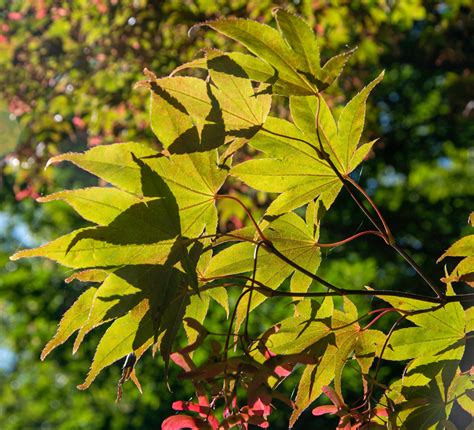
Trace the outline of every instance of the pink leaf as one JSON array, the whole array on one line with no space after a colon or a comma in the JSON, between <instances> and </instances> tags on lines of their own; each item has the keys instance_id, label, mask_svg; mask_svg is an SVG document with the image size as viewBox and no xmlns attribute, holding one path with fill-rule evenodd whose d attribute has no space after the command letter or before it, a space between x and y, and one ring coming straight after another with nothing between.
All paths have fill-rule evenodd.
<instances>
[{"instance_id":1,"label":"pink leaf","mask_svg":"<svg viewBox=\"0 0 474 430\"><path fill-rule=\"evenodd\" d=\"M318 416L326 414L337 414L338 410L338 408L336 406L332 405L326 405L322 406L319 406L313 409L312 412L313 415Z\"/></svg>"},{"instance_id":2,"label":"pink leaf","mask_svg":"<svg viewBox=\"0 0 474 430\"><path fill-rule=\"evenodd\" d=\"M340 410L344 408L344 403L340 398L339 396L331 387L327 386L323 386L322 389L323 393L330 399L335 406Z\"/></svg>"},{"instance_id":3,"label":"pink leaf","mask_svg":"<svg viewBox=\"0 0 474 430\"><path fill-rule=\"evenodd\" d=\"M200 430L205 430L218 428L212 426L208 423L201 419L189 416L183 415L174 415L164 420L162 424L162 430L179 430L183 429Z\"/></svg>"}]
</instances>

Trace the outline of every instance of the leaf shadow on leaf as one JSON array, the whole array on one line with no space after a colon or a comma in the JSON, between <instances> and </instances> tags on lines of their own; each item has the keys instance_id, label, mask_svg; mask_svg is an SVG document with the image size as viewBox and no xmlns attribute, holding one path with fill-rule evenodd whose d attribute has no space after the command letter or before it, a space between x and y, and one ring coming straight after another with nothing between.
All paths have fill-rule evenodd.
<instances>
[{"instance_id":1,"label":"leaf shadow on leaf","mask_svg":"<svg viewBox=\"0 0 474 430\"><path fill-rule=\"evenodd\" d=\"M434 355L433 361L427 364L421 365L407 372L406 377L412 377L420 374L432 380L428 383L420 386L406 386L402 387L401 392L406 401L398 405L397 409L401 410L415 408L414 410L407 415L404 421L405 428L429 428L447 419L449 415L454 399L449 399L449 388L456 375L459 364L459 360L442 360L438 361ZM437 378L440 373L441 379L437 382Z\"/></svg>"},{"instance_id":2,"label":"leaf shadow on leaf","mask_svg":"<svg viewBox=\"0 0 474 430\"><path fill-rule=\"evenodd\" d=\"M247 79L251 79L247 72L235 61L228 56L224 54L223 55L217 56L211 59L208 59L208 68L217 72L225 73L239 78ZM274 72L274 74L266 80L259 82L265 83L270 85L254 95L256 96L262 94L272 93L271 86L277 82L279 78L279 74L277 70L272 66L271 66Z\"/></svg>"},{"instance_id":3,"label":"leaf shadow on leaf","mask_svg":"<svg viewBox=\"0 0 474 430\"><path fill-rule=\"evenodd\" d=\"M429 428L446 418L443 406L444 403L438 386L433 379L429 384L423 386L413 387L404 387L402 392L407 401L397 405L397 409L401 410L415 408L406 417L403 422L404 428Z\"/></svg>"},{"instance_id":4,"label":"leaf shadow on leaf","mask_svg":"<svg viewBox=\"0 0 474 430\"><path fill-rule=\"evenodd\" d=\"M297 70L297 72L305 77L309 82L317 87L319 92L321 92L328 88L332 82L325 82L315 77L312 73L306 72L302 70Z\"/></svg>"},{"instance_id":5,"label":"leaf shadow on leaf","mask_svg":"<svg viewBox=\"0 0 474 430\"><path fill-rule=\"evenodd\" d=\"M84 239L92 239L118 245L145 244L150 244L172 239L180 235L179 210L175 197L164 180L145 163L132 154L133 159L140 167L142 195L146 197L155 197L157 199L133 205L121 213L110 223L106 226L100 226L79 232L71 241L67 248L66 254L80 241Z\"/></svg>"},{"instance_id":6,"label":"leaf shadow on leaf","mask_svg":"<svg viewBox=\"0 0 474 430\"><path fill-rule=\"evenodd\" d=\"M211 108L205 120L206 121L200 132L196 124L179 136L169 145L168 150L170 153L181 154L197 152L205 152L219 147L223 145L225 141L225 127L223 119L222 111L215 97L212 93L209 82L207 85L207 94L211 104ZM159 89L158 95L173 106L180 110L184 109L183 113L192 118L183 105L166 91L161 88L152 85L152 90L156 92L155 88Z\"/></svg>"},{"instance_id":7,"label":"leaf shadow on leaf","mask_svg":"<svg viewBox=\"0 0 474 430\"><path fill-rule=\"evenodd\" d=\"M311 324L318 322L323 324L327 326L329 331L331 324L331 317L321 318L316 318L318 310L321 306L321 304L315 301L311 301L311 312L308 318L304 321L300 323L301 329L295 339L295 340L302 336L306 330L311 329Z\"/></svg>"},{"instance_id":8,"label":"leaf shadow on leaf","mask_svg":"<svg viewBox=\"0 0 474 430\"><path fill-rule=\"evenodd\" d=\"M321 358L323 356L330 345L336 346L336 338L334 334L335 333L331 333L326 336L308 348L308 354L313 357ZM316 378L318 370L318 366L315 366L311 373L309 388L309 392L313 392L315 381L316 383Z\"/></svg>"}]
</instances>

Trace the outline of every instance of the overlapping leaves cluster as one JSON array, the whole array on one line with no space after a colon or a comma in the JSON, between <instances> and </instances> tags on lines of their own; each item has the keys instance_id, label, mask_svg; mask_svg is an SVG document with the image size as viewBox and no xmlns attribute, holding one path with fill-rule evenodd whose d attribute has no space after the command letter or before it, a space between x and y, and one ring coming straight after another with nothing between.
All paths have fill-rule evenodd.
<instances>
[{"instance_id":1,"label":"overlapping leaves cluster","mask_svg":"<svg viewBox=\"0 0 474 430\"><path fill-rule=\"evenodd\" d=\"M196 412L196 417L178 415L168 419L165 427L226 428L251 424L267 427L273 400L283 401L293 408L290 425L324 392L336 403L325 411L341 416L340 428L361 428L370 422L371 427L440 428L446 424L455 399L467 411L472 410L469 374L460 373L459 364L464 352L466 335L472 328L472 312L455 302L436 307L421 301L382 297L391 307L377 313L399 312L412 326L396 329L391 336L362 323L357 307L345 296L342 310L335 307L332 296L318 301L302 297L309 289L321 260L318 242L320 218L331 206L342 187L341 177L346 177L365 159L374 142L361 143L367 96L383 77L382 73L345 105L336 121L321 92L334 83L353 51L341 54L320 65L320 44L304 21L282 9L275 12L278 30L253 21L229 18L204 24L243 44L251 54L207 50L204 57L179 67L173 76L158 79L149 71L147 80L138 85L150 89L151 126L161 146L131 142L96 147L84 153L68 153L53 158L50 162L68 161L104 180L111 186L62 191L41 200L65 200L92 226L77 230L36 249L20 251L13 258L42 256L78 271L71 278L93 283L63 316L56 334L43 351L42 359L76 332L75 352L89 332L103 324L110 323L98 345L91 367L81 389L87 388L103 368L132 353L135 361L149 349L160 352L168 366L171 357L196 385L197 403L176 402L175 409ZM257 225L220 236L216 201L230 197L219 193L228 177L238 178L257 190L278 194ZM252 346L229 358L229 338L237 337L248 315L290 278L290 292L299 298L292 316L255 339L243 338ZM212 299L229 312L228 289L234 285L251 294L242 294L234 310L226 348L215 344L210 361L197 366L190 354L210 336L203 324ZM376 409L371 403L374 387L381 389L369 371L383 352L386 360L410 360L403 378L386 388ZM341 377L347 363L360 369L365 401L356 407L344 404ZM294 401L276 389L297 364L304 366ZM472 245L461 248L466 258L447 279L447 294L455 294L449 284L472 272ZM273 95L288 96L292 122L270 115ZM233 154L247 144L263 155L236 165ZM205 79L177 75L190 68L204 69ZM184 327L190 346L181 351L175 341ZM248 403L239 407L236 389L246 389ZM214 415L218 401L225 405L222 420ZM292 210L306 206L304 219ZM235 241L221 250L223 241Z\"/></svg>"}]
</instances>

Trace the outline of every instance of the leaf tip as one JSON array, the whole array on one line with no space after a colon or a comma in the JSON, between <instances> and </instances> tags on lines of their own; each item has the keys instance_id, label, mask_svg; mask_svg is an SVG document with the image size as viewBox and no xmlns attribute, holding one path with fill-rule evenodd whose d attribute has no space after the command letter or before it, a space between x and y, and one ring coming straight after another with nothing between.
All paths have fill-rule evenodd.
<instances>
[{"instance_id":1,"label":"leaf tip","mask_svg":"<svg viewBox=\"0 0 474 430\"><path fill-rule=\"evenodd\" d=\"M27 251L29 250L21 250L17 252L9 257L9 260L14 261L18 260L27 256Z\"/></svg>"}]
</instances>

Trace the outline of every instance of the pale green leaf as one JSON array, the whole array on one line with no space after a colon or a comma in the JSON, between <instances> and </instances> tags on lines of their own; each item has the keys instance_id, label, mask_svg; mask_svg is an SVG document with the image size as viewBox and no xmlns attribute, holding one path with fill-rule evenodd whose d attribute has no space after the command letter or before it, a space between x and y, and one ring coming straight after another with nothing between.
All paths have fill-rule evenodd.
<instances>
[{"instance_id":1,"label":"pale green leaf","mask_svg":"<svg viewBox=\"0 0 474 430\"><path fill-rule=\"evenodd\" d=\"M251 81L247 78L238 76L239 74L244 75L244 71L235 71L241 67L226 56L213 53L212 55L208 54L208 65L210 72L210 76L214 85L210 88L219 105L219 107L226 130L229 134L241 137L251 138L255 133L264 123L270 110L271 100L271 95L265 93L264 88L257 89L257 94L253 89Z\"/></svg>"},{"instance_id":2,"label":"pale green leaf","mask_svg":"<svg viewBox=\"0 0 474 430\"><path fill-rule=\"evenodd\" d=\"M91 287L81 294L79 298L74 303L63 315L59 324L55 335L47 344L41 352L41 360L44 360L49 353L58 346L62 344L85 323L88 317L91 304L97 289L95 287Z\"/></svg>"},{"instance_id":3,"label":"pale green leaf","mask_svg":"<svg viewBox=\"0 0 474 430\"><path fill-rule=\"evenodd\" d=\"M78 386L79 389L87 389L101 371L104 368L110 365L134 351L150 347L153 340L153 327L152 320L148 312L149 308L147 300L144 300L124 316L114 321L104 334L99 343L96 351L88 374L83 384Z\"/></svg>"},{"instance_id":4,"label":"pale green leaf","mask_svg":"<svg viewBox=\"0 0 474 430\"><path fill-rule=\"evenodd\" d=\"M321 361L316 365L307 365L304 370L298 385L298 390L295 402L295 408L290 418L290 427L293 427L295 423L303 411L307 409L322 393L322 387L330 384L334 378L335 364L335 357L337 353L337 347L333 345L329 344L320 355L321 355Z\"/></svg>"},{"instance_id":5,"label":"pale green leaf","mask_svg":"<svg viewBox=\"0 0 474 430\"><path fill-rule=\"evenodd\" d=\"M338 120L338 137L335 143L335 150L342 164L347 170L341 173L347 174L351 173L348 169L351 160L354 156L357 149L365 122L366 102L371 90L383 79L384 71L379 76L357 94L343 109Z\"/></svg>"},{"instance_id":6,"label":"pale green leaf","mask_svg":"<svg viewBox=\"0 0 474 430\"><path fill-rule=\"evenodd\" d=\"M331 331L330 323L329 319L333 311L333 303L332 298L325 298L320 305L314 300L306 299L299 302L296 308L294 316L288 318L281 322L278 331L270 337L271 351L277 354L285 354L300 353L313 346L320 340L329 335Z\"/></svg>"},{"instance_id":7,"label":"pale green leaf","mask_svg":"<svg viewBox=\"0 0 474 430\"><path fill-rule=\"evenodd\" d=\"M421 356L427 355L431 355L450 348L454 348L457 342L462 341L457 333L452 333L444 331L438 332L435 328L428 329L420 327L410 327L397 330L391 336L383 357L384 359L397 361L410 359Z\"/></svg>"},{"instance_id":8,"label":"pale green leaf","mask_svg":"<svg viewBox=\"0 0 474 430\"><path fill-rule=\"evenodd\" d=\"M318 86L321 92L328 87L333 84L340 75L344 67L348 61L355 51L355 49L351 50L335 56L329 59L321 69L318 76Z\"/></svg>"},{"instance_id":9,"label":"pale green leaf","mask_svg":"<svg viewBox=\"0 0 474 430\"><path fill-rule=\"evenodd\" d=\"M264 191L281 193L268 209L267 214L275 215L295 209L320 196L323 203L328 207L334 200L341 187L341 183L329 165L319 158L312 142L305 139L305 135L301 132L290 122L276 118L268 117L263 130L258 133L249 143L272 158L257 159L238 164L230 172L254 188Z\"/></svg>"},{"instance_id":10,"label":"pale green leaf","mask_svg":"<svg viewBox=\"0 0 474 430\"><path fill-rule=\"evenodd\" d=\"M153 80L149 84L151 91L151 123L153 131L163 145L172 153L200 152L219 147L227 141L226 135L250 138L264 122L270 108L271 95L260 91L256 94L249 79L239 65L227 56L215 51L207 51L207 63L213 84L203 80L191 77L171 77Z\"/></svg>"},{"instance_id":11,"label":"pale green leaf","mask_svg":"<svg viewBox=\"0 0 474 430\"><path fill-rule=\"evenodd\" d=\"M109 271L102 269L88 269L77 272L65 279L65 282L68 283L72 282L73 280L77 280L81 282L91 282L100 283L104 281L109 274Z\"/></svg>"},{"instance_id":12,"label":"pale green leaf","mask_svg":"<svg viewBox=\"0 0 474 430\"><path fill-rule=\"evenodd\" d=\"M469 285L474 287L474 257L467 257L462 259L449 275L449 276L443 279L443 282L456 282L463 281Z\"/></svg>"},{"instance_id":13,"label":"pale green leaf","mask_svg":"<svg viewBox=\"0 0 474 430\"><path fill-rule=\"evenodd\" d=\"M62 200L66 202L75 209L78 214L85 219L100 225L107 225L112 221L121 213L133 205L141 202L141 199L134 195L118 189L110 187L89 187L91 188L62 191L47 196L36 199L41 202L47 202L55 200Z\"/></svg>"},{"instance_id":14,"label":"pale green leaf","mask_svg":"<svg viewBox=\"0 0 474 430\"><path fill-rule=\"evenodd\" d=\"M225 53L225 55L238 65L240 69L229 70L229 73L234 74L238 77L248 78L248 79L270 85L269 91L274 94L285 95L295 94L299 95L301 94L305 95L309 93L306 87L301 87L301 83L298 79L295 83L292 79L293 74L287 78L291 80L285 80L275 69L265 62L252 55L236 52L229 53Z\"/></svg>"},{"instance_id":15,"label":"pale green leaf","mask_svg":"<svg viewBox=\"0 0 474 430\"><path fill-rule=\"evenodd\" d=\"M437 260L438 262L448 256L453 257L470 257L474 256L474 235L471 235L464 237L457 241L447 249L445 253Z\"/></svg>"},{"instance_id":16,"label":"pale green leaf","mask_svg":"<svg viewBox=\"0 0 474 430\"><path fill-rule=\"evenodd\" d=\"M139 143L131 142L126 143L119 143L111 145L101 145L93 148L83 153L67 153L56 156L52 158L48 161L48 165L62 161L69 161L75 164L79 167L99 177L107 182L120 188L125 191L140 195L142 190L141 173L140 168L134 160L134 157L144 157L157 154L157 150L151 146Z\"/></svg>"}]
</instances>

